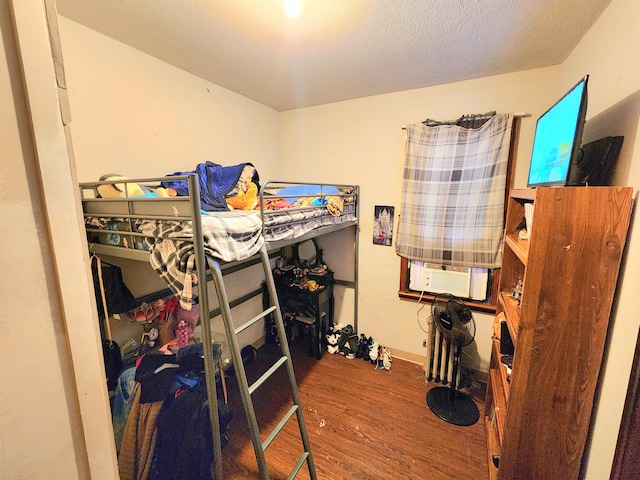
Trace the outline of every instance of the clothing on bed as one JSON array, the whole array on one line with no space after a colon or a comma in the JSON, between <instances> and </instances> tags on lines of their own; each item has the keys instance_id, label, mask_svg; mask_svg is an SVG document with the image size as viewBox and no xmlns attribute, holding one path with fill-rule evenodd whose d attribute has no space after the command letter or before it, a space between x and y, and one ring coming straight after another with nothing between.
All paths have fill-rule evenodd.
<instances>
[{"instance_id":1,"label":"clothing on bed","mask_svg":"<svg viewBox=\"0 0 640 480\"><path fill-rule=\"evenodd\" d=\"M250 181L260 188L258 172L251 163L243 163L232 166L224 166L208 161L197 165L195 171L185 172L175 172L169 176L187 175L193 173L197 173L200 187L201 208L206 211L226 211L230 210L224 198L237 194L239 189L243 189L243 185ZM188 196L188 183L185 179L177 181L165 181L161 182L162 187L175 189L178 195Z\"/></svg>"}]
</instances>

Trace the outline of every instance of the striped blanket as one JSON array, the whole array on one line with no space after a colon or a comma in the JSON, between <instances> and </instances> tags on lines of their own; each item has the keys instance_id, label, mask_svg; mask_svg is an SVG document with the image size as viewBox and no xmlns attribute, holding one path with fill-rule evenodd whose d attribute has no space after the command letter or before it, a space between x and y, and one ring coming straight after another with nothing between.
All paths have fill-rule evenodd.
<instances>
[{"instance_id":1,"label":"striped blanket","mask_svg":"<svg viewBox=\"0 0 640 480\"><path fill-rule=\"evenodd\" d=\"M140 220L137 225L141 233L148 235L147 241L151 247L150 264L158 274L178 297L183 308L190 310L193 299L193 286L197 284L197 277L195 269L195 253L193 241L193 230L190 222L154 220ZM236 261L248 258L258 253L264 242L261 219L258 211L232 211L228 212L218 212L214 215L202 215L202 224L205 255L218 258L226 262Z\"/></svg>"},{"instance_id":2,"label":"striped blanket","mask_svg":"<svg viewBox=\"0 0 640 480\"><path fill-rule=\"evenodd\" d=\"M324 207L289 209L265 212L264 237L262 230L262 222L259 211L242 211L238 210L201 215L205 255L227 262L243 260L257 254L266 241L292 240L319 227L356 220L354 203L345 203L342 216L334 216ZM190 310L194 295L193 289L198 280L195 264L195 254L191 221L138 220L136 225L140 232L146 236L146 240L150 247L150 263L153 268L180 300L181 307Z\"/></svg>"}]
</instances>

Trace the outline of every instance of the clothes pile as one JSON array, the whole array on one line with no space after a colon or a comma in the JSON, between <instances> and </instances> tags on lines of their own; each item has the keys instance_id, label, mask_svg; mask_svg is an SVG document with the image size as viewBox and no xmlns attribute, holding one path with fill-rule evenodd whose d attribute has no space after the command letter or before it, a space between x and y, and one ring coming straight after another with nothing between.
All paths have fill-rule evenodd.
<instances>
[{"instance_id":1,"label":"clothes pile","mask_svg":"<svg viewBox=\"0 0 640 480\"><path fill-rule=\"evenodd\" d=\"M139 358L136 366L126 370L121 375L115 397L113 416L120 476L124 480L145 478L151 480L210 479L213 459L212 434L204 373L203 352L202 344L193 344L179 350L176 355L146 354ZM226 434L233 416L230 406L218 400L218 414L222 447L227 444ZM220 345L213 344L214 358L220 358Z\"/></svg>"}]
</instances>

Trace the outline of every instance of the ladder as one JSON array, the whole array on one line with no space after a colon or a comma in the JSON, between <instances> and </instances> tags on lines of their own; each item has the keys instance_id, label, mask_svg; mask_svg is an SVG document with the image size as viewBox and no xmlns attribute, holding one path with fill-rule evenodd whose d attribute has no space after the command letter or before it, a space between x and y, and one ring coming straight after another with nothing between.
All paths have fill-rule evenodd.
<instances>
[{"instance_id":1,"label":"ladder","mask_svg":"<svg viewBox=\"0 0 640 480\"><path fill-rule=\"evenodd\" d=\"M294 479L306 461L311 480L317 479L308 436L304 420L296 381L282 316L279 306L267 248L263 246L259 252L269 294L270 306L261 313L238 327L234 325L229 301L223 279L222 267L218 261L210 257L205 258L212 275L237 380L260 474L260 478L269 480L269 472L265 457L265 451L291 418L296 415L304 450L294 467L288 478ZM274 314L276 327L281 340L280 344L282 356L255 382L249 386L236 335L268 316ZM282 366L286 367L293 402L292 406L269 435L262 442L251 396L264 382ZM214 457L214 479L219 480L223 479L220 429L218 415L215 375L216 368L211 349L204 348L204 355L207 389L213 437ZM211 345L212 339L208 313L202 325L203 345ZM201 311L208 312L207 298L201 299Z\"/></svg>"}]
</instances>

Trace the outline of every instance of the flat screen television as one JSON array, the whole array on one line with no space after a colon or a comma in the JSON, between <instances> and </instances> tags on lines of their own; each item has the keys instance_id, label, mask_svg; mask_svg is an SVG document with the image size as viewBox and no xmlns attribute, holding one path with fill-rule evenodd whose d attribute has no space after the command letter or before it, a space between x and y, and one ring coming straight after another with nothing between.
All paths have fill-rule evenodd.
<instances>
[{"instance_id":1,"label":"flat screen television","mask_svg":"<svg viewBox=\"0 0 640 480\"><path fill-rule=\"evenodd\" d=\"M587 108L587 89L588 75L586 75L561 98L543 114L537 119L527 186L531 187L546 186L563 186L567 184L571 165L575 163L579 156L580 146Z\"/></svg>"}]
</instances>

